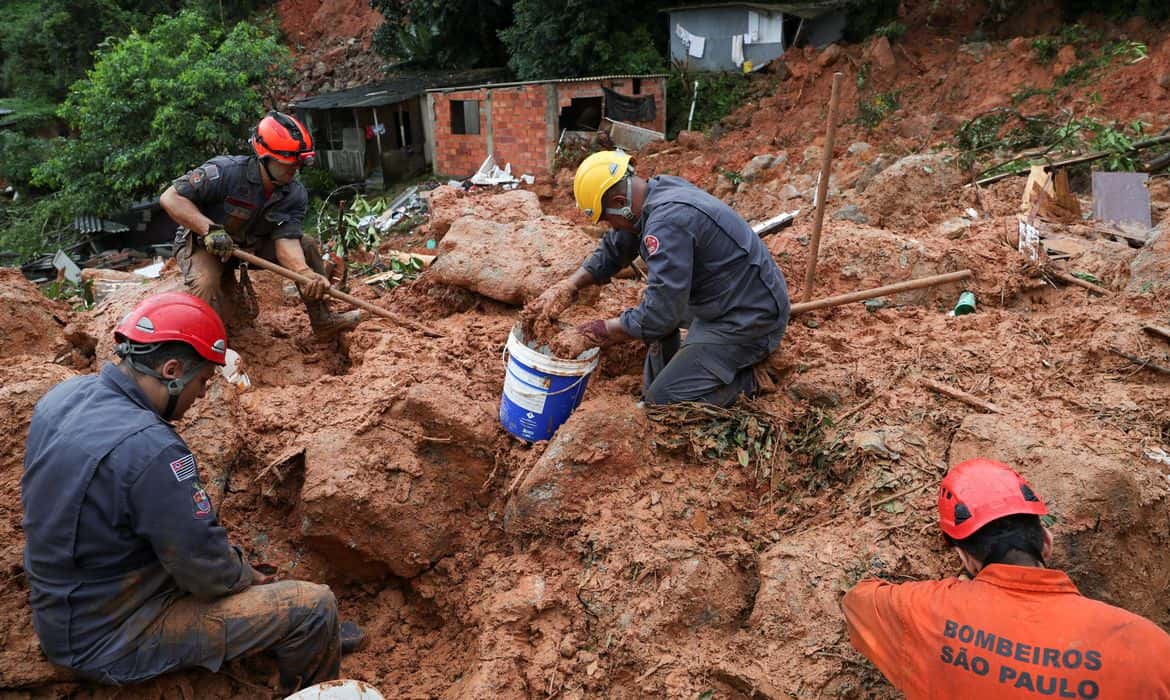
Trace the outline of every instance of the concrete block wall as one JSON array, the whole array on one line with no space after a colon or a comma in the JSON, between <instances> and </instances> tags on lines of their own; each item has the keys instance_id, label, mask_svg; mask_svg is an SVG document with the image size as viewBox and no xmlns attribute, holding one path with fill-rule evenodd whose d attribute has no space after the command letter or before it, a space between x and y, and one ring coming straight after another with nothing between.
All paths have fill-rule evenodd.
<instances>
[{"instance_id":1,"label":"concrete block wall","mask_svg":"<svg viewBox=\"0 0 1170 700\"><path fill-rule=\"evenodd\" d=\"M436 173L463 177L474 174L490 151L501 168L511 163L513 174L545 175L551 171L558 137L557 121L561 108L569 106L574 98L603 96L602 85L627 96L633 94L633 78L616 80L577 82L551 82L457 91L431 93L434 106L434 168ZM480 100L480 135L451 134L450 105L453 100ZM638 95L651 95L656 101L655 121L636 124L659 131L666 131L665 78L643 78Z\"/></svg>"}]
</instances>

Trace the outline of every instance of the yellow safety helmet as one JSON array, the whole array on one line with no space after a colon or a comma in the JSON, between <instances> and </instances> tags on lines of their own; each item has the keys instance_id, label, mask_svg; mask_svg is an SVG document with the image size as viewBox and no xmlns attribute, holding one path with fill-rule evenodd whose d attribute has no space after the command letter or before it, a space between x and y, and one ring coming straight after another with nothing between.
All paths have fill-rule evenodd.
<instances>
[{"instance_id":1,"label":"yellow safety helmet","mask_svg":"<svg viewBox=\"0 0 1170 700\"><path fill-rule=\"evenodd\" d=\"M602 201L604 194L614 185L633 172L633 161L630 155L619 150L598 152L590 155L581 163L576 172L573 185L575 199L577 205L593 223L597 223L603 213L611 213L623 215L632 220L633 217L628 205L620 210L603 210Z\"/></svg>"}]
</instances>

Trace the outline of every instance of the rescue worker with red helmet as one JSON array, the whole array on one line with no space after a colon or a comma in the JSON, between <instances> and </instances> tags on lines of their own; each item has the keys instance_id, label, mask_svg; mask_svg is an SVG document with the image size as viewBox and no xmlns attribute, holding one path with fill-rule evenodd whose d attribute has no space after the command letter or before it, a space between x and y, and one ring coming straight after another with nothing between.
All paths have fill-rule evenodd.
<instances>
[{"instance_id":1,"label":"rescue worker with red helmet","mask_svg":"<svg viewBox=\"0 0 1170 700\"><path fill-rule=\"evenodd\" d=\"M250 138L253 155L217 156L175 180L159 199L162 207L180 227L176 239L176 258L190 292L210 303L220 315L226 315L236 290L233 272L238 263L229 254L237 246L309 278L311 282L299 288L312 326L317 335L328 336L355 326L363 318L360 311L332 314L324 301L325 291L330 285L318 241L303 234L302 225L308 206L308 192L295 177L302 167L314 165L316 155L311 134L298 119L275 110L261 120Z\"/></svg>"},{"instance_id":2,"label":"rescue worker with red helmet","mask_svg":"<svg viewBox=\"0 0 1170 700\"><path fill-rule=\"evenodd\" d=\"M217 672L225 661L265 649L275 655L285 690L338 678L342 645L336 600L328 587L301 581L278 581L253 569L240 549L231 545L201 480L195 456L172 426L201 397L217 366L224 364L228 340L223 322L206 302L189 294L175 292L150 297L133 309L114 330L120 364L107 363L98 374L74 377L54 387L37 403L29 428L21 488L25 557L34 627L48 660L93 681L116 684L142 681L173 670L198 666Z\"/></svg>"},{"instance_id":3,"label":"rescue worker with red helmet","mask_svg":"<svg viewBox=\"0 0 1170 700\"><path fill-rule=\"evenodd\" d=\"M981 457L955 465L941 483L938 499L940 525L947 543L955 549L968 576L935 581L894 584L875 579L863 580L845 595L842 604L853 646L870 660L907 698L1100 698L1170 699L1170 636L1153 622L1127 611L1081 595L1066 573L1045 567L1052 551L1052 536L1039 519L1049 511L1031 487L1013 468Z\"/></svg>"}]
</instances>

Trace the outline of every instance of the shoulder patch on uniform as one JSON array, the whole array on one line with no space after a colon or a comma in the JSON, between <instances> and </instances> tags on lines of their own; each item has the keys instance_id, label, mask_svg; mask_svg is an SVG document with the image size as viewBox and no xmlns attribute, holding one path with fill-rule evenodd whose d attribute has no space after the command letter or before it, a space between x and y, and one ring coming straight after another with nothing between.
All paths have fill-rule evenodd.
<instances>
[{"instance_id":1,"label":"shoulder patch on uniform","mask_svg":"<svg viewBox=\"0 0 1170 700\"><path fill-rule=\"evenodd\" d=\"M192 495L194 506L193 516L197 519L203 519L209 516L212 511L212 505L209 497L203 488L197 487Z\"/></svg>"},{"instance_id":2,"label":"shoulder patch on uniform","mask_svg":"<svg viewBox=\"0 0 1170 700\"><path fill-rule=\"evenodd\" d=\"M217 180L220 176L220 171L218 166L213 163L208 163L203 169L205 172L207 179L212 180Z\"/></svg>"},{"instance_id":3,"label":"shoulder patch on uniform","mask_svg":"<svg viewBox=\"0 0 1170 700\"><path fill-rule=\"evenodd\" d=\"M182 482L195 477L197 474L196 462L193 454L189 454L170 463L170 467L177 481Z\"/></svg>"},{"instance_id":4,"label":"shoulder patch on uniform","mask_svg":"<svg viewBox=\"0 0 1170 700\"><path fill-rule=\"evenodd\" d=\"M644 240L644 244L648 252L648 256L652 256L659 250L660 244L656 236L652 235L647 235Z\"/></svg>"},{"instance_id":5,"label":"shoulder patch on uniform","mask_svg":"<svg viewBox=\"0 0 1170 700\"><path fill-rule=\"evenodd\" d=\"M187 177L188 182L192 185L195 186L199 185L205 178L205 170L202 168L196 168L190 172L190 173Z\"/></svg>"}]
</instances>

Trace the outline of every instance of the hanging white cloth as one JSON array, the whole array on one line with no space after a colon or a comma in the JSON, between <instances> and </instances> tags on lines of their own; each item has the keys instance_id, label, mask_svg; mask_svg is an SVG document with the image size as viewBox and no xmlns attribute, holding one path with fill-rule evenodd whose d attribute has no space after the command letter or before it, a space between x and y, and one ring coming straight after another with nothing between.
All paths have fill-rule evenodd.
<instances>
[{"instance_id":1,"label":"hanging white cloth","mask_svg":"<svg viewBox=\"0 0 1170 700\"><path fill-rule=\"evenodd\" d=\"M698 35L693 35L680 25L676 23L675 33L680 39L682 44L688 48L688 55L693 57L700 58L703 56L706 38Z\"/></svg>"},{"instance_id":2,"label":"hanging white cloth","mask_svg":"<svg viewBox=\"0 0 1170 700\"><path fill-rule=\"evenodd\" d=\"M744 62L744 41L745 35L741 34L736 34L731 37L731 57L736 66L741 66Z\"/></svg>"}]
</instances>

